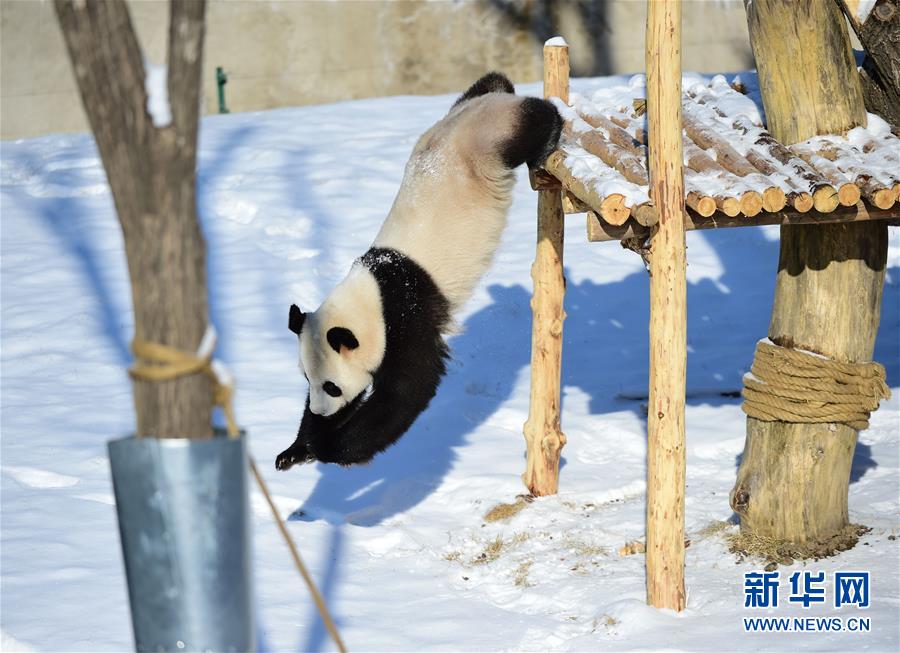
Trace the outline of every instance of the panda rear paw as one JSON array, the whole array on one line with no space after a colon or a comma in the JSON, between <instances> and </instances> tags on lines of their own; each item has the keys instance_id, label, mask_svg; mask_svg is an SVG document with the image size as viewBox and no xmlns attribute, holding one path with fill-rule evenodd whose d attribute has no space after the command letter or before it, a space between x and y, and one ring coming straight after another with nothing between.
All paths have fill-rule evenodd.
<instances>
[{"instance_id":1,"label":"panda rear paw","mask_svg":"<svg viewBox=\"0 0 900 653\"><path fill-rule=\"evenodd\" d=\"M292 446L281 453L276 457L275 466L277 470L286 471L295 465L309 463L315 460L309 452L303 447Z\"/></svg>"}]
</instances>

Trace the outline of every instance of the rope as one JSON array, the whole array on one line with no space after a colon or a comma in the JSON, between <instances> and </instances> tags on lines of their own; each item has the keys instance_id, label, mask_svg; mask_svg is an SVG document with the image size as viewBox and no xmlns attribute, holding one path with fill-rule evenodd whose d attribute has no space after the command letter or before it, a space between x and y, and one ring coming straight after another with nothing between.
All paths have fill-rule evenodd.
<instances>
[{"instance_id":1,"label":"rope","mask_svg":"<svg viewBox=\"0 0 900 653\"><path fill-rule=\"evenodd\" d=\"M216 337L214 328L209 325L196 353L185 352L176 348L135 338L132 342L132 350L137 360L128 371L132 378L154 382L165 381L204 372L210 379L213 386L213 402L222 409L226 420L228 438L237 438L240 434L233 408L234 381L223 364L212 358ZM346 649L321 595L301 558L295 542L276 507L268 488L253 459L248 453L249 465L255 479L269 507L280 532L288 547L295 565L305 583L327 629L340 652L346 653Z\"/></svg>"},{"instance_id":2,"label":"rope","mask_svg":"<svg viewBox=\"0 0 900 653\"><path fill-rule=\"evenodd\" d=\"M760 340L757 345L751 372L744 376L743 403L742 408L748 416L764 421L781 421L793 423L842 423L859 430L868 428L870 413L878 408L880 400L891 397L883 366L874 362L851 363L836 361L814 353L780 347L767 340Z\"/></svg>"}]
</instances>

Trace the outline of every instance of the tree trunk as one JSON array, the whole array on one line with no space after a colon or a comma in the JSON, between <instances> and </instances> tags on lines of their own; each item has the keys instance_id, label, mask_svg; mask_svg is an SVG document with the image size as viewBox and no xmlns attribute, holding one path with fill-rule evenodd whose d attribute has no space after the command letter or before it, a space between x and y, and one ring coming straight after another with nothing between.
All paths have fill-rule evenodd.
<instances>
[{"instance_id":1,"label":"tree trunk","mask_svg":"<svg viewBox=\"0 0 900 653\"><path fill-rule=\"evenodd\" d=\"M765 107L768 130L776 139L786 144L792 144L822 133L839 134L867 122L860 85L850 44L839 8L832 2L817 0L745 0L751 43L758 71L760 89Z\"/></svg>"},{"instance_id":2,"label":"tree trunk","mask_svg":"<svg viewBox=\"0 0 900 653\"><path fill-rule=\"evenodd\" d=\"M55 0L55 7L83 102L103 162L125 241L135 317L135 338L195 352L208 323L205 277L205 249L196 214L195 172L205 8L205 0L171 3L168 54L168 95L171 107L171 125L156 127L148 112L143 58L124 0L97 2ZM134 380L134 395L138 435L160 437L206 437L211 435L212 392L209 378L201 373L162 382Z\"/></svg>"},{"instance_id":3,"label":"tree trunk","mask_svg":"<svg viewBox=\"0 0 900 653\"><path fill-rule=\"evenodd\" d=\"M860 73L865 104L868 111L879 115L891 124L895 134L900 128L900 0L877 0L873 7L863 6L869 9L869 13L861 16L859 0L837 0L843 9L866 52L863 68Z\"/></svg>"},{"instance_id":4,"label":"tree trunk","mask_svg":"<svg viewBox=\"0 0 900 653\"><path fill-rule=\"evenodd\" d=\"M879 320L887 249L887 226L882 222L871 223L782 226L779 264L769 336L776 344L813 351L841 361L870 361ZM746 3L750 33L769 129L775 138L788 144L822 133L841 133L866 122L862 96L842 15L834 2L784 0L755 0ZM799 424L761 421L748 417L745 449L731 497L731 507L741 516L741 532L786 540L799 544L826 539L848 524L847 500L850 470L857 437L856 430L841 424Z\"/></svg>"}]
</instances>

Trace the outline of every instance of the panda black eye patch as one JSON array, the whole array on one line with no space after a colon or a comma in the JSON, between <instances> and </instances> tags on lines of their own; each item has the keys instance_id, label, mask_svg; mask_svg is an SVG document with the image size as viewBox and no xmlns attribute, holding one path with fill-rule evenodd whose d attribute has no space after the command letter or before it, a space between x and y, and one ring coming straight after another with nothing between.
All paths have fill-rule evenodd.
<instances>
[{"instance_id":1,"label":"panda black eye patch","mask_svg":"<svg viewBox=\"0 0 900 653\"><path fill-rule=\"evenodd\" d=\"M335 352L341 353L341 348L345 347L351 350L355 349L359 347L359 342L351 330L343 327L334 327L329 329L326 335L326 339Z\"/></svg>"},{"instance_id":2,"label":"panda black eye patch","mask_svg":"<svg viewBox=\"0 0 900 653\"><path fill-rule=\"evenodd\" d=\"M342 395L342 389L330 381L326 381L322 387L324 391L327 394L332 397L338 397Z\"/></svg>"}]
</instances>

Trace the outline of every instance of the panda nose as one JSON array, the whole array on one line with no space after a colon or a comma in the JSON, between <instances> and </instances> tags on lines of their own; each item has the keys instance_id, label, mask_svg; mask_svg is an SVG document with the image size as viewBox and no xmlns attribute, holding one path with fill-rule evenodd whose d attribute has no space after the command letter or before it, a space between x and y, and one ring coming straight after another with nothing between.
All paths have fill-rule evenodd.
<instances>
[{"instance_id":1,"label":"panda nose","mask_svg":"<svg viewBox=\"0 0 900 653\"><path fill-rule=\"evenodd\" d=\"M332 382L326 381L322 387L325 393L334 398L338 397L342 395L342 390Z\"/></svg>"}]
</instances>

